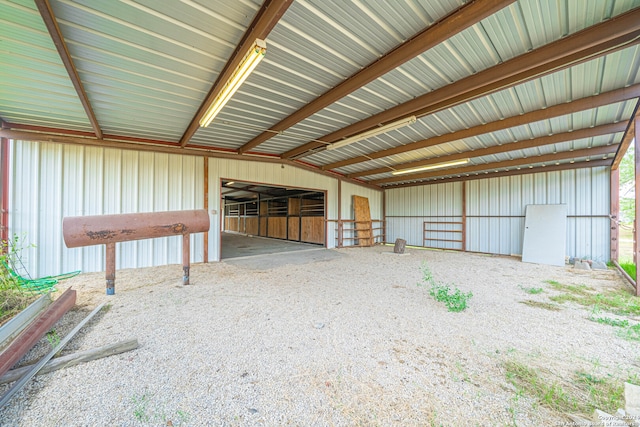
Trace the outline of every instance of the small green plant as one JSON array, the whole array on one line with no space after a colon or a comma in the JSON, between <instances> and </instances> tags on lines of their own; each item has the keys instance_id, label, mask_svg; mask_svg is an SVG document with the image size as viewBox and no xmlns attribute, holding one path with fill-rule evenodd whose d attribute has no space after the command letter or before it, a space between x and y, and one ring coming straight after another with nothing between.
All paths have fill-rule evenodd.
<instances>
[{"instance_id":1,"label":"small green plant","mask_svg":"<svg viewBox=\"0 0 640 427\"><path fill-rule=\"evenodd\" d=\"M28 247L33 245L25 246L24 242L25 238L15 235L9 240L4 240L0 241L0 324L9 319L26 307L37 298L37 295L27 289L20 287L17 279L7 267L15 264L20 258L20 252Z\"/></svg>"},{"instance_id":2,"label":"small green plant","mask_svg":"<svg viewBox=\"0 0 640 427\"><path fill-rule=\"evenodd\" d=\"M429 293L436 300L440 302L444 302L450 312L460 312L466 309L468 304L468 300L473 296L472 292L465 293L456 287L452 288L448 285L433 283Z\"/></svg>"},{"instance_id":3,"label":"small green plant","mask_svg":"<svg viewBox=\"0 0 640 427\"><path fill-rule=\"evenodd\" d=\"M596 317L590 316L589 320L602 324L604 324L616 327L627 327L630 325L629 324L628 320L624 319L616 319L605 317Z\"/></svg>"},{"instance_id":4,"label":"small green plant","mask_svg":"<svg viewBox=\"0 0 640 427\"><path fill-rule=\"evenodd\" d=\"M54 329L53 329L46 333L47 342L48 341L52 349L54 349L59 345L61 340L56 330Z\"/></svg>"},{"instance_id":5,"label":"small green plant","mask_svg":"<svg viewBox=\"0 0 640 427\"><path fill-rule=\"evenodd\" d=\"M437 301L445 303L449 311L454 312L460 312L466 309L468 305L468 301L473 295L471 292L465 293L456 287L438 282L435 279L431 271L424 262L421 268L423 275L423 283L418 283L418 287L426 284L430 286L429 294Z\"/></svg>"},{"instance_id":6,"label":"small green plant","mask_svg":"<svg viewBox=\"0 0 640 427\"><path fill-rule=\"evenodd\" d=\"M622 269L634 280L636 280L636 266L632 261L628 261L624 260L626 261L621 261L619 264Z\"/></svg>"},{"instance_id":7,"label":"small green plant","mask_svg":"<svg viewBox=\"0 0 640 427\"><path fill-rule=\"evenodd\" d=\"M617 335L627 340L632 341L640 341L640 324L636 324L636 325L628 327L624 329L617 331Z\"/></svg>"},{"instance_id":8,"label":"small green plant","mask_svg":"<svg viewBox=\"0 0 640 427\"><path fill-rule=\"evenodd\" d=\"M136 420L144 422L149 421L149 416L147 413L147 407L149 402L147 394L140 395L136 395L132 396L131 400L134 405L133 413Z\"/></svg>"},{"instance_id":9,"label":"small green plant","mask_svg":"<svg viewBox=\"0 0 640 427\"><path fill-rule=\"evenodd\" d=\"M519 285L519 288L529 294L539 294L545 291L544 290L544 289L540 287L525 287L521 285Z\"/></svg>"}]
</instances>

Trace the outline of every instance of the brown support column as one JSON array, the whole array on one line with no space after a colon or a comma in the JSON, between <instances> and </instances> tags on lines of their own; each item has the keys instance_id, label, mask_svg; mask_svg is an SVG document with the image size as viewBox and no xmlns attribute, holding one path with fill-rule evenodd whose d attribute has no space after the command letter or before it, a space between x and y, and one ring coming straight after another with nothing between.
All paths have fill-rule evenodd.
<instances>
[{"instance_id":1,"label":"brown support column","mask_svg":"<svg viewBox=\"0 0 640 427\"><path fill-rule=\"evenodd\" d=\"M106 248L106 295L115 295L115 289L116 253L115 242L105 244Z\"/></svg>"},{"instance_id":2,"label":"brown support column","mask_svg":"<svg viewBox=\"0 0 640 427\"><path fill-rule=\"evenodd\" d=\"M6 138L0 138L0 200L0 242L7 242L9 239L9 235L8 231L9 225L9 163L9 140ZM0 245L0 253L3 250L4 246Z\"/></svg>"},{"instance_id":3,"label":"brown support column","mask_svg":"<svg viewBox=\"0 0 640 427\"><path fill-rule=\"evenodd\" d=\"M620 172L619 168L611 169L610 176L610 260L618 262L619 260L619 228L618 224L619 218L619 184Z\"/></svg>"},{"instance_id":4,"label":"brown support column","mask_svg":"<svg viewBox=\"0 0 640 427\"><path fill-rule=\"evenodd\" d=\"M466 192L467 182L466 180L462 182L462 225L461 230L462 228L462 234L461 239L462 251L466 251L466 196Z\"/></svg>"},{"instance_id":5,"label":"brown support column","mask_svg":"<svg viewBox=\"0 0 640 427\"><path fill-rule=\"evenodd\" d=\"M203 157L204 163L204 208L209 214L209 199L208 195L209 187L209 179L208 175L209 169L208 167L209 163L209 157ZM208 231L204 233L203 263L208 263L208 257L209 235Z\"/></svg>"},{"instance_id":6,"label":"brown support column","mask_svg":"<svg viewBox=\"0 0 640 427\"><path fill-rule=\"evenodd\" d=\"M640 118L636 118L635 129L635 140L634 147L635 169L634 173L635 177L635 214L634 223L633 244L634 262L637 272L638 256L640 249L638 243L638 231L640 223L639 219L640 205L640 130ZM640 286L638 286L638 281L636 275L636 296L640 296Z\"/></svg>"},{"instance_id":7,"label":"brown support column","mask_svg":"<svg viewBox=\"0 0 640 427\"><path fill-rule=\"evenodd\" d=\"M337 195L338 199L337 208L338 212L337 215L338 225L337 230L338 236L337 244L338 248L343 248L343 226L341 220L342 220L341 216L342 198L342 179L338 178L338 191Z\"/></svg>"},{"instance_id":8,"label":"brown support column","mask_svg":"<svg viewBox=\"0 0 640 427\"><path fill-rule=\"evenodd\" d=\"M183 285L189 285L190 265L190 234L186 232L183 236Z\"/></svg>"}]
</instances>

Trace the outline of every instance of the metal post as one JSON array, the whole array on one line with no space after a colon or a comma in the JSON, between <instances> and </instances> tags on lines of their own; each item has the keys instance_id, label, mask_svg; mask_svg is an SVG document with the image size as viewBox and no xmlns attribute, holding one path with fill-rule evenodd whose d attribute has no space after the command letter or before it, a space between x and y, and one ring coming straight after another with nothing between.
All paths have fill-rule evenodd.
<instances>
[{"instance_id":1,"label":"metal post","mask_svg":"<svg viewBox=\"0 0 640 427\"><path fill-rule=\"evenodd\" d=\"M633 249L634 255L634 262L637 272L638 256L640 249L638 242L638 231L640 223L639 212L640 214L640 134L640 118L637 116L635 124L635 138L634 149L635 169L634 173L635 177L635 209ZM636 296L640 296L640 286L638 286L638 281L636 276Z\"/></svg>"},{"instance_id":2,"label":"metal post","mask_svg":"<svg viewBox=\"0 0 640 427\"><path fill-rule=\"evenodd\" d=\"M190 263L190 234L184 234L183 237L183 285L189 285Z\"/></svg>"},{"instance_id":3,"label":"metal post","mask_svg":"<svg viewBox=\"0 0 640 427\"><path fill-rule=\"evenodd\" d=\"M462 251L466 251L467 231L466 223L467 221L467 213L466 200L467 180L462 181L462 216L461 220L462 220L461 228L462 232L461 242L461 246Z\"/></svg>"},{"instance_id":4,"label":"metal post","mask_svg":"<svg viewBox=\"0 0 640 427\"><path fill-rule=\"evenodd\" d=\"M610 256L610 260L618 262L619 260L619 228L618 224L619 218L619 184L620 172L619 168L611 169L610 178Z\"/></svg>"},{"instance_id":5,"label":"metal post","mask_svg":"<svg viewBox=\"0 0 640 427\"><path fill-rule=\"evenodd\" d=\"M115 242L105 244L106 250L106 295L115 295L116 259L116 251Z\"/></svg>"}]
</instances>

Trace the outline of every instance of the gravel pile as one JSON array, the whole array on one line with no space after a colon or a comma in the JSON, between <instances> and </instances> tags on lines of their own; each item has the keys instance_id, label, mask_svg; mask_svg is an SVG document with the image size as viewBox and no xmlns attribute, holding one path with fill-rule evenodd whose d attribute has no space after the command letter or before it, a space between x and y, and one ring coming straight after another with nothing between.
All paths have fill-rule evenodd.
<instances>
[{"instance_id":1,"label":"gravel pile","mask_svg":"<svg viewBox=\"0 0 640 427\"><path fill-rule=\"evenodd\" d=\"M614 329L588 320L589 309L566 303L560 311L550 311L520 303L525 300L548 300L548 294L528 295L522 288L546 286L545 281L593 286L597 289L626 286L614 271L577 272L568 267L553 267L522 263L516 258L411 249L408 257L389 254L391 247L335 250L340 256L334 259L260 270L222 263L192 265L190 286L182 287L180 265L117 271L116 296L104 296L104 273L83 274L64 283L78 290L80 308L68 316L76 323L98 303L107 300L112 304L73 339L65 353L93 348L126 339L138 338L140 349L36 377L0 413L1 426L71 426L336 425L482 425L512 425L515 417L518 426L556 425L568 421L523 395L517 399L516 390L505 378L504 361L518 359L533 367L543 367L561 378L583 368L614 375L638 369L638 344L616 337ZM419 286L424 262L437 280L474 293L467 310L454 314L431 298L426 286Z\"/></svg>"}]
</instances>

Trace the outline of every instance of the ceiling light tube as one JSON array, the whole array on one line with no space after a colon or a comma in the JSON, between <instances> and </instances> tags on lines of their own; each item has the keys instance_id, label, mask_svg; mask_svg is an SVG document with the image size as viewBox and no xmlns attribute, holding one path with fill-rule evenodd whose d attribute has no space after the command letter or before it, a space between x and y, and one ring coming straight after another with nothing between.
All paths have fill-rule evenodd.
<instances>
[{"instance_id":1,"label":"ceiling light tube","mask_svg":"<svg viewBox=\"0 0 640 427\"><path fill-rule=\"evenodd\" d=\"M267 46L265 41L257 38L254 44L244 57L215 99L202 117L199 122L201 127L207 127L234 94L259 63L265 55Z\"/></svg>"},{"instance_id":2,"label":"ceiling light tube","mask_svg":"<svg viewBox=\"0 0 640 427\"><path fill-rule=\"evenodd\" d=\"M392 175L398 175L411 173L429 170L465 164L469 163L470 159L466 158L467 159L462 159L454 161L439 163L410 169L400 170L392 172Z\"/></svg>"},{"instance_id":3,"label":"ceiling light tube","mask_svg":"<svg viewBox=\"0 0 640 427\"><path fill-rule=\"evenodd\" d=\"M326 147L327 150L334 150L356 142L394 130L416 123L416 116L411 116L401 120L376 128L370 130L350 137L331 144Z\"/></svg>"}]
</instances>

